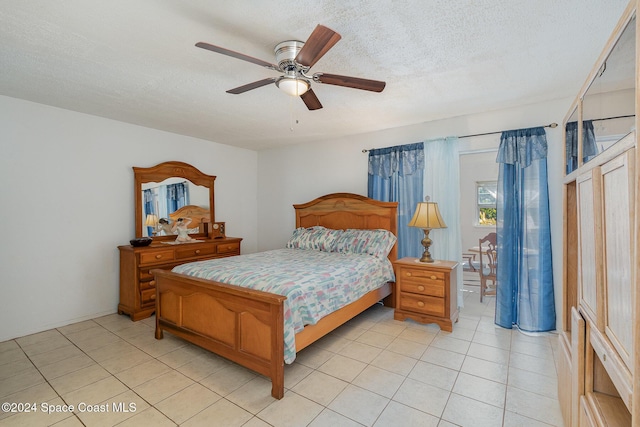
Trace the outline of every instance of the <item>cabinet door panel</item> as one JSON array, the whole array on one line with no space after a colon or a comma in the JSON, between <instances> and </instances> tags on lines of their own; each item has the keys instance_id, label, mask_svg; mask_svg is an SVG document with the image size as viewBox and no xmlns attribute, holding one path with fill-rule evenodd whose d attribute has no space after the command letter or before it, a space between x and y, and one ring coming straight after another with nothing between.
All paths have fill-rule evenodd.
<instances>
[{"instance_id":1,"label":"cabinet door panel","mask_svg":"<svg viewBox=\"0 0 640 427\"><path fill-rule=\"evenodd\" d=\"M634 223L634 175L635 149L631 149L603 165L602 172L604 245L605 253L605 279L606 307L605 332L629 370L633 372L633 319L634 285L632 253L633 249Z\"/></svg>"},{"instance_id":2,"label":"cabinet door panel","mask_svg":"<svg viewBox=\"0 0 640 427\"><path fill-rule=\"evenodd\" d=\"M579 244L578 295L581 306L586 315L594 322L600 330L604 330L604 309L602 281L603 263L602 238L601 201L602 197L601 186L600 168L595 168L577 179Z\"/></svg>"}]
</instances>

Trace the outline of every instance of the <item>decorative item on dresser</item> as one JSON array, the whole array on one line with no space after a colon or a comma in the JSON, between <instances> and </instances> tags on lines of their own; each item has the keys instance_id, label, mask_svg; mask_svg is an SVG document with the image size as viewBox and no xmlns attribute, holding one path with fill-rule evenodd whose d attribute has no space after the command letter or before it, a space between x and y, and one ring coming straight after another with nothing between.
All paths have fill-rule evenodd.
<instances>
[{"instance_id":1,"label":"decorative item on dresser","mask_svg":"<svg viewBox=\"0 0 640 427\"><path fill-rule=\"evenodd\" d=\"M631 0L566 116L564 121L565 153L563 247L563 315L556 359L558 378L558 397L566 426L640 426L640 296L638 288L638 269L640 262L639 218L637 209L640 192L639 180L640 160L637 152L637 107L640 103L640 92L637 86L640 64L637 46L637 0Z\"/></svg>"},{"instance_id":2,"label":"decorative item on dresser","mask_svg":"<svg viewBox=\"0 0 640 427\"><path fill-rule=\"evenodd\" d=\"M398 320L404 320L408 318L421 323L436 323L445 331L452 332L453 324L458 321L459 314L457 304L457 262L440 260L433 263L422 262L416 258L407 257L393 262L396 275L396 300L394 318Z\"/></svg>"},{"instance_id":3,"label":"decorative item on dresser","mask_svg":"<svg viewBox=\"0 0 640 427\"><path fill-rule=\"evenodd\" d=\"M148 317L155 312L156 282L149 270L154 269L170 269L184 263L216 258L228 257L240 254L241 238L227 237L208 225L214 220L214 186L215 176L207 175L190 165L180 162L166 162L150 168L134 167L134 181L136 238L130 241L131 245L119 246L120 264L120 299L118 307L118 314L127 314L135 321ZM189 217L188 241L182 243L176 241L176 234L157 235L156 231L159 223L168 223L166 219L158 221L158 212L150 213L145 211L143 200L143 184L171 182L177 178L186 179L193 198L206 206L186 205L172 212L164 212L165 216L175 221L180 217ZM147 225L154 230L151 237L144 237Z\"/></svg>"},{"instance_id":4,"label":"decorative item on dresser","mask_svg":"<svg viewBox=\"0 0 640 427\"><path fill-rule=\"evenodd\" d=\"M424 237L421 243L425 249L420 261L426 263L433 263L434 261L429 251L432 241L429 236L430 230L432 229L447 228L447 227L439 211L437 203L429 201L431 197L427 196L424 202L418 203L413 217L407 226L424 229Z\"/></svg>"}]
</instances>

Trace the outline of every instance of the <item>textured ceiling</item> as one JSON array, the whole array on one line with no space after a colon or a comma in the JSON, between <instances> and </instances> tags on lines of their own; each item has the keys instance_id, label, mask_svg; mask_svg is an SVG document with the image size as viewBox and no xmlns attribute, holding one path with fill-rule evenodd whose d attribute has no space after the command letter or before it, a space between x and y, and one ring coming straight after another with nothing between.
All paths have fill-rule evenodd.
<instances>
[{"instance_id":1,"label":"textured ceiling","mask_svg":"<svg viewBox=\"0 0 640 427\"><path fill-rule=\"evenodd\" d=\"M291 143L309 142L572 96L577 93L627 4L627 0L468 0L362 1L334 0L313 2L282 0L109 0L0 0L0 94L222 143L257 150ZM381 94L317 83L312 87L325 108L309 112L300 99L289 97L272 84L237 96L224 91L278 74L259 66L194 47L195 42L204 41L274 63L273 47L281 41L292 39L305 40L319 22L341 34L342 38L311 70L387 81L387 86Z\"/></svg>"}]
</instances>

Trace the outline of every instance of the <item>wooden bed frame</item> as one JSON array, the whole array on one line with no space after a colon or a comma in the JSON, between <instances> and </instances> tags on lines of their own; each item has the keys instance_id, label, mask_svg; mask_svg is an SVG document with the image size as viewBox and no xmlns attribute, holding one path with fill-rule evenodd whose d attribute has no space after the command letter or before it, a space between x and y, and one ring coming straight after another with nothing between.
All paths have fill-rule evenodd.
<instances>
[{"instance_id":1,"label":"wooden bed frame","mask_svg":"<svg viewBox=\"0 0 640 427\"><path fill-rule=\"evenodd\" d=\"M284 394L284 330L283 303L286 297L274 294L192 277L162 270L153 270L156 280L156 339L162 339L164 330L270 378L272 382L272 396L280 400ZM296 212L296 227L307 227L319 225L334 229L386 229L397 235L397 203L376 201L363 196L347 193L337 193L323 196L305 204L294 205ZM383 299L386 305L393 306L393 283L388 283L383 286L366 294L360 299L327 316L296 334L296 352L301 350ZM397 256L397 244L388 256L393 262Z\"/></svg>"}]
</instances>

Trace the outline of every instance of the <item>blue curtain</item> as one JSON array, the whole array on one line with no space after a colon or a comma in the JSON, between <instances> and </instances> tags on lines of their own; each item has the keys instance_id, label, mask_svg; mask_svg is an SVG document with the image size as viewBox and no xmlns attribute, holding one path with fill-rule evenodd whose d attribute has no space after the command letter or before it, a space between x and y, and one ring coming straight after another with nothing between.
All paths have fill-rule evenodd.
<instances>
[{"instance_id":1,"label":"blue curtain","mask_svg":"<svg viewBox=\"0 0 640 427\"><path fill-rule=\"evenodd\" d=\"M423 200L424 143L419 143L370 150L368 161L368 197L382 201L398 201L398 257L420 257L424 249L421 243L424 234L422 230L407 225L412 217L417 203Z\"/></svg>"},{"instance_id":2,"label":"blue curtain","mask_svg":"<svg viewBox=\"0 0 640 427\"><path fill-rule=\"evenodd\" d=\"M517 327L525 331L539 332L555 330L555 309L551 253L551 244L547 176L547 143L544 127L503 132L497 157L499 169L497 208L498 217L497 226L498 261L497 275L496 324L506 328Z\"/></svg>"},{"instance_id":3,"label":"blue curtain","mask_svg":"<svg viewBox=\"0 0 640 427\"><path fill-rule=\"evenodd\" d=\"M457 137L448 137L425 141L425 171L424 194L430 197L432 201L437 203L441 214L447 226L447 229L435 229L430 231L430 236L434 243L429 250L435 259L455 260L459 262L457 276L458 306L463 307L463 291L462 250L460 215L460 161Z\"/></svg>"},{"instance_id":4,"label":"blue curtain","mask_svg":"<svg viewBox=\"0 0 640 427\"><path fill-rule=\"evenodd\" d=\"M154 195L152 189L143 190L143 206L144 210L143 215L143 226L146 216L150 214L158 214L155 211ZM147 227L147 236L152 236L153 231L153 227Z\"/></svg>"},{"instance_id":5,"label":"blue curtain","mask_svg":"<svg viewBox=\"0 0 640 427\"><path fill-rule=\"evenodd\" d=\"M175 184L170 184L166 185L167 212L170 213L174 212L178 209L188 204L189 203L188 186L186 183L177 183Z\"/></svg>"},{"instance_id":6,"label":"blue curtain","mask_svg":"<svg viewBox=\"0 0 640 427\"><path fill-rule=\"evenodd\" d=\"M566 140L565 144L566 156L566 173L568 174L577 169L578 165L578 122L568 122L565 127L566 131ZM592 121L583 121L583 162L586 162L598 154L598 150Z\"/></svg>"}]
</instances>

